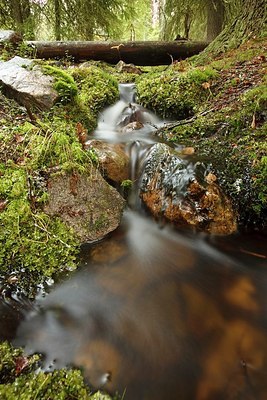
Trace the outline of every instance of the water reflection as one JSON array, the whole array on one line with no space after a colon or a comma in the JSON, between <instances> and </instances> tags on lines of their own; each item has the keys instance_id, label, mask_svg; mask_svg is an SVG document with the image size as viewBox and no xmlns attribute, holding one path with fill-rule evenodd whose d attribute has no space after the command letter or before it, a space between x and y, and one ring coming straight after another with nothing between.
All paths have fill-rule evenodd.
<instances>
[{"instance_id":1,"label":"water reflection","mask_svg":"<svg viewBox=\"0 0 267 400\"><path fill-rule=\"evenodd\" d=\"M40 304L41 310L31 316L20 328L17 343L25 344L28 352L36 351L45 353L47 368L55 358L54 367L60 367L67 364L81 366L89 383L96 388L102 388L110 393L118 391L128 400L145 399L150 400L174 399L203 400L254 399L265 400L267 393L267 316L266 271L261 267L246 266L236 262L216 250L205 237L197 236L185 238L170 228L159 229L154 223L132 212L128 212L121 227L108 239L97 244L84 246L82 254L83 268L69 280L55 288Z\"/></svg>"}]
</instances>

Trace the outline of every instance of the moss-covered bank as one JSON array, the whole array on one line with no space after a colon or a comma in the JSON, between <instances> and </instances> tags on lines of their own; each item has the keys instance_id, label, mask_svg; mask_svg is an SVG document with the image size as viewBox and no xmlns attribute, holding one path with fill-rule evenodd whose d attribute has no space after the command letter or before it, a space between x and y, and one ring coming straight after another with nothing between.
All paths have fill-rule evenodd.
<instances>
[{"instance_id":1,"label":"moss-covered bank","mask_svg":"<svg viewBox=\"0 0 267 400\"><path fill-rule=\"evenodd\" d=\"M8 286L10 296L18 290L33 299L39 286L51 277L55 278L77 267L77 257L80 245L73 232L58 218L52 218L43 212L43 206L47 200L47 178L52 174L58 174L62 171L89 171L92 163L97 164L97 158L94 151L84 151L81 137L95 128L99 111L106 106L115 102L118 97L118 88L117 81L96 66L81 69L77 68L66 69L65 64L61 69L42 62L41 66L45 73L52 74L55 79L55 88L59 94L59 103L46 113L32 108L27 111L12 100L6 98L0 93L0 276L0 291ZM105 399L109 398L99 393L91 395L89 388L84 384L80 370L62 370L46 374L32 372L36 367L36 358L30 359L25 358L20 349L14 349L3 342L0 346L0 399L21 399L25 400L62 399Z\"/></svg>"},{"instance_id":2,"label":"moss-covered bank","mask_svg":"<svg viewBox=\"0 0 267 400\"><path fill-rule=\"evenodd\" d=\"M209 164L216 174L220 184L231 198L239 217L240 228L266 229L267 211L267 147L266 143L267 127L266 119L267 115L266 56L266 40L254 40L234 51L228 53L214 60L209 60L205 65L197 66L197 57L172 65L163 71L151 72L136 79L140 102L164 117L181 120L158 132L161 137L168 141L187 146L194 146L197 155Z\"/></svg>"},{"instance_id":3,"label":"moss-covered bank","mask_svg":"<svg viewBox=\"0 0 267 400\"><path fill-rule=\"evenodd\" d=\"M77 170L81 172L90 171L90 164L97 161L94 152L84 150L79 136L81 132L92 131L96 125L99 111L107 105L114 103L118 96L117 81L98 68L93 66L85 69L73 68L70 72L42 63L43 70L55 76L55 87L59 93L59 103L53 107L50 111L41 113L36 110L32 109L31 121L25 110L1 94L0 119L0 239L0 276L7 275L16 271L19 285L23 287L27 294L34 295L35 285L48 277L67 271L76 267L76 256L79 250L79 244L71 230L64 225L60 219L50 217L43 213L42 208L47 199L46 181L49 174Z\"/></svg>"}]
</instances>

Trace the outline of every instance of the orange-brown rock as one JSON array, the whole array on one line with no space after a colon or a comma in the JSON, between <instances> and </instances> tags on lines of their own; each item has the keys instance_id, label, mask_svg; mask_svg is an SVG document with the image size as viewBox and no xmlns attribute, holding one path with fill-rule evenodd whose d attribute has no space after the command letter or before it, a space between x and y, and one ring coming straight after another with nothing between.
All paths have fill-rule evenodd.
<instances>
[{"instance_id":1,"label":"orange-brown rock","mask_svg":"<svg viewBox=\"0 0 267 400\"><path fill-rule=\"evenodd\" d=\"M215 175L211 173L206 173L205 167L202 163L180 158L178 153L172 150L167 146L163 144L157 144L152 147L145 166L141 182L140 197L151 212L157 218L162 217L174 223L179 226L189 226L205 232L216 234L230 234L236 231L237 227L236 218L230 199L225 195L217 183L217 179Z\"/></svg>"},{"instance_id":2,"label":"orange-brown rock","mask_svg":"<svg viewBox=\"0 0 267 400\"><path fill-rule=\"evenodd\" d=\"M129 178L129 158L124 149L124 145L122 144L107 143L99 140L90 140L85 143L85 148L90 149L94 149L95 153L97 154L100 168L103 172L105 177L114 182L119 183Z\"/></svg>"}]
</instances>

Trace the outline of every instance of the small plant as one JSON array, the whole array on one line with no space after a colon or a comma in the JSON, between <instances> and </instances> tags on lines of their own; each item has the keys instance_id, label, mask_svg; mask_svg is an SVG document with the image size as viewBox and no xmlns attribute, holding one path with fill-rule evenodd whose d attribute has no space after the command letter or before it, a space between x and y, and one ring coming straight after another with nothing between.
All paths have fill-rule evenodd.
<instances>
[{"instance_id":1,"label":"small plant","mask_svg":"<svg viewBox=\"0 0 267 400\"><path fill-rule=\"evenodd\" d=\"M121 183L121 187L125 189L131 189L133 184L133 181L128 179L127 180L123 180Z\"/></svg>"}]
</instances>

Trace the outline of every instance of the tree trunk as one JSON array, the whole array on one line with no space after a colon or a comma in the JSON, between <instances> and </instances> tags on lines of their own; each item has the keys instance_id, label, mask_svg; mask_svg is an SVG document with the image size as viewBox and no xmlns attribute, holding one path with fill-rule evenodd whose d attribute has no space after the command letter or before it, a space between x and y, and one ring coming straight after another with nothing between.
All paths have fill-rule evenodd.
<instances>
[{"instance_id":1,"label":"tree trunk","mask_svg":"<svg viewBox=\"0 0 267 400\"><path fill-rule=\"evenodd\" d=\"M114 64L118 63L121 60L127 63L133 63L137 65L151 65L170 64L175 60L184 59L193 55L197 54L209 44L206 42L181 41L175 42L151 42L147 41L141 42L96 42L98 41L88 42L77 41L55 42L43 42L33 41L27 43L35 47L37 53L37 57L42 58L65 57L67 54L77 60L99 60Z\"/></svg>"},{"instance_id":2,"label":"tree trunk","mask_svg":"<svg viewBox=\"0 0 267 400\"><path fill-rule=\"evenodd\" d=\"M224 21L224 4L222 0L212 0L208 2L207 13L207 41L211 41L215 39L219 34L222 30Z\"/></svg>"},{"instance_id":3,"label":"tree trunk","mask_svg":"<svg viewBox=\"0 0 267 400\"><path fill-rule=\"evenodd\" d=\"M243 6L239 15L233 15L231 20L217 37L203 52L199 57L199 62L203 62L212 56L215 56L227 50L235 48L249 39L260 34L266 30L266 0L244 0Z\"/></svg>"},{"instance_id":4,"label":"tree trunk","mask_svg":"<svg viewBox=\"0 0 267 400\"><path fill-rule=\"evenodd\" d=\"M184 35L186 39L189 39L189 34L192 22L192 16L193 12L188 5L185 15L184 20Z\"/></svg>"},{"instance_id":5,"label":"tree trunk","mask_svg":"<svg viewBox=\"0 0 267 400\"><path fill-rule=\"evenodd\" d=\"M21 28L22 30L23 18L20 0L11 0L11 6L12 16L14 21L16 25L16 29L19 30L19 33L22 33Z\"/></svg>"},{"instance_id":6,"label":"tree trunk","mask_svg":"<svg viewBox=\"0 0 267 400\"><path fill-rule=\"evenodd\" d=\"M60 0L54 0L54 6L55 20L55 24L54 28L55 36L56 40L61 40L61 15L60 4Z\"/></svg>"}]
</instances>

